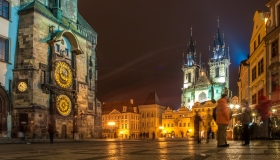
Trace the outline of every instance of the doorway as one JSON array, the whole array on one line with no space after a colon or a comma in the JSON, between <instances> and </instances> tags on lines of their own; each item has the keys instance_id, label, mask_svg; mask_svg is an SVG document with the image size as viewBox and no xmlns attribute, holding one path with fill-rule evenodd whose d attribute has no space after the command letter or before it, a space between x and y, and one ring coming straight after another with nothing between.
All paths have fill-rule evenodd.
<instances>
[{"instance_id":1,"label":"doorway","mask_svg":"<svg viewBox=\"0 0 280 160\"><path fill-rule=\"evenodd\" d=\"M66 132L67 134L66 130L66 128L67 130L66 125L62 125L62 129L61 136L62 139L66 139L67 137L67 135Z\"/></svg>"}]
</instances>

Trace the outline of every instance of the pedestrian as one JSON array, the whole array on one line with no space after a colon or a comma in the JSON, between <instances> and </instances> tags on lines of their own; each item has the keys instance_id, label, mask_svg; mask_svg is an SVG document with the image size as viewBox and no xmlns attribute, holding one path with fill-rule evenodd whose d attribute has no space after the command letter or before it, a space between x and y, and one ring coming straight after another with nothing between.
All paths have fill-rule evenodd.
<instances>
[{"instance_id":1,"label":"pedestrian","mask_svg":"<svg viewBox=\"0 0 280 160\"><path fill-rule=\"evenodd\" d=\"M245 142L245 143L241 145L243 146L245 146L249 145L250 141L250 137L249 124L250 124L252 119L251 116L251 110L250 108L247 100L242 100L241 104L242 108L242 114L240 116L240 120L242 124L243 135L242 133L242 135Z\"/></svg>"},{"instance_id":2,"label":"pedestrian","mask_svg":"<svg viewBox=\"0 0 280 160\"><path fill-rule=\"evenodd\" d=\"M227 94L222 94L222 98L217 101L216 116L216 122L218 126L217 139L218 143L218 147L228 147L229 145L226 141L226 131L228 126L230 122L230 118L231 112L230 108L228 106L228 98Z\"/></svg>"},{"instance_id":3,"label":"pedestrian","mask_svg":"<svg viewBox=\"0 0 280 160\"><path fill-rule=\"evenodd\" d=\"M200 142L201 143L200 137L199 134L199 129L200 123L202 120L200 116L199 116L197 111L196 110L196 114L194 118L194 135L195 133L194 137L195 135L195 139L199 145Z\"/></svg>"},{"instance_id":4,"label":"pedestrian","mask_svg":"<svg viewBox=\"0 0 280 160\"><path fill-rule=\"evenodd\" d=\"M155 139L155 132L152 133L152 138Z\"/></svg>"},{"instance_id":5,"label":"pedestrian","mask_svg":"<svg viewBox=\"0 0 280 160\"><path fill-rule=\"evenodd\" d=\"M260 134L260 138L269 139L269 117L270 117L269 113L271 106L271 101L267 100L268 99L264 96L261 96L260 101L259 99L259 103L255 108L259 113L261 117L262 125L262 129Z\"/></svg>"},{"instance_id":6,"label":"pedestrian","mask_svg":"<svg viewBox=\"0 0 280 160\"><path fill-rule=\"evenodd\" d=\"M205 142L209 143L209 139L212 137L212 133L211 126L209 126L207 132L207 141Z\"/></svg>"},{"instance_id":7,"label":"pedestrian","mask_svg":"<svg viewBox=\"0 0 280 160\"><path fill-rule=\"evenodd\" d=\"M18 135L18 137L21 139L19 140L24 140L25 139L24 136L24 127L22 123L21 123L18 130L19 130Z\"/></svg>"},{"instance_id":8,"label":"pedestrian","mask_svg":"<svg viewBox=\"0 0 280 160\"><path fill-rule=\"evenodd\" d=\"M54 133L54 129L53 125L49 124L48 127L48 131L51 145L53 142Z\"/></svg>"},{"instance_id":9,"label":"pedestrian","mask_svg":"<svg viewBox=\"0 0 280 160\"><path fill-rule=\"evenodd\" d=\"M187 129L186 138L189 138L189 131Z\"/></svg>"},{"instance_id":10,"label":"pedestrian","mask_svg":"<svg viewBox=\"0 0 280 160\"><path fill-rule=\"evenodd\" d=\"M200 135L201 133L200 138L201 136L201 140L203 140L205 132L204 134L204 130L201 130Z\"/></svg>"}]
</instances>

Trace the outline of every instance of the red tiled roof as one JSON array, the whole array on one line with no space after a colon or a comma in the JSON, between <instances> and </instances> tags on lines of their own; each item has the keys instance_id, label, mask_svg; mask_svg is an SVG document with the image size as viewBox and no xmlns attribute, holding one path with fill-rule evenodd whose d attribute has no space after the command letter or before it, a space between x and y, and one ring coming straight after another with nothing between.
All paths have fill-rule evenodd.
<instances>
[{"instance_id":1,"label":"red tiled roof","mask_svg":"<svg viewBox=\"0 0 280 160\"><path fill-rule=\"evenodd\" d=\"M132 104L130 100L124 100L122 101L108 102L104 102L102 108L102 114L108 114L114 110L114 109L122 113L123 113L123 106L126 106L127 107L126 112L134 112L133 107L137 107L137 113L139 113L138 107L133 104Z\"/></svg>"}]
</instances>

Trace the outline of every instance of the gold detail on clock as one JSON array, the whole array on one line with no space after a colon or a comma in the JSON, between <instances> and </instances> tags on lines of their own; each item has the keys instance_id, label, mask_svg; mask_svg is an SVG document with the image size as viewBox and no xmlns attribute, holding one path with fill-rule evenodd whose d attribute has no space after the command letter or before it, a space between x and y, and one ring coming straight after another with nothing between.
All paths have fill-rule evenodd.
<instances>
[{"instance_id":1,"label":"gold detail on clock","mask_svg":"<svg viewBox=\"0 0 280 160\"><path fill-rule=\"evenodd\" d=\"M59 86L63 87L64 88L69 88L67 87L71 86L72 82L72 72L70 66L65 62L58 62L55 67L54 76L55 80Z\"/></svg>"},{"instance_id":2,"label":"gold detail on clock","mask_svg":"<svg viewBox=\"0 0 280 160\"><path fill-rule=\"evenodd\" d=\"M18 90L21 92L25 92L27 89L27 83L25 82L19 82L18 85Z\"/></svg>"},{"instance_id":3,"label":"gold detail on clock","mask_svg":"<svg viewBox=\"0 0 280 160\"><path fill-rule=\"evenodd\" d=\"M70 114L71 110L71 101L68 96L64 95L59 95L58 97L57 95L56 103L56 107L58 111L62 116L66 116Z\"/></svg>"}]
</instances>

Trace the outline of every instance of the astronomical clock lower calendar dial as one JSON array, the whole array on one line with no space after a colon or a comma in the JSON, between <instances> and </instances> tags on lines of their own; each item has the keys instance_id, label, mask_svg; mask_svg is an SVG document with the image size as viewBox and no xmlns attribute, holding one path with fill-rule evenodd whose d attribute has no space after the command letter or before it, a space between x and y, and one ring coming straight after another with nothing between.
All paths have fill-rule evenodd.
<instances>
[{"instance_id":1,"label":"astronomical clock lower calendar dial","mask_svg":"<svg viewBox=\"0 0 280 160\"><path fill-rule=\"evenodd\" d=\"M58 97L57 95L56 103L56 107L58 111L62 116L66 116L70 114L71 110L71 101L68 96L64 95L59 95Z\"/></svg>"},{"instance_id":2,"label":"astronomical clock lower calendar dial","mask_svg":"<svg viewBox=\"0 0 280 160\"><path fill-rule=\"evenodd\" d=\"M55 80L59 86L64 87L62 88L67 88L71 86L72 82L72 72L70 66L65 62L58 62L55 66L54 76Z\"/></svg>"}]
</instances>

